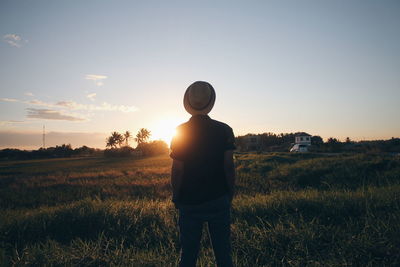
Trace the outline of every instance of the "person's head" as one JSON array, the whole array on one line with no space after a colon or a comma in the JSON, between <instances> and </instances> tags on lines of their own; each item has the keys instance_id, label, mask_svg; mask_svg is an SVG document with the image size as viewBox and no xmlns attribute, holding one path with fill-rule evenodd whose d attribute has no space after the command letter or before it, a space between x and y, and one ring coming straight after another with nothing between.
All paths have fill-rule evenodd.
<instances>
[{"instance_id":1,"label":"person's head","mask_svg":"<svg viewBox=\"0 0 400 267\"><path fill-rule=\"evenodd\" d=\"M185 93L184 98L184 106L187 112L193 115L206 115L210 112L214 105L216 96L214 88L208 82L200 81L196 81L188 87Z\"/></svg>"}]
</instances>

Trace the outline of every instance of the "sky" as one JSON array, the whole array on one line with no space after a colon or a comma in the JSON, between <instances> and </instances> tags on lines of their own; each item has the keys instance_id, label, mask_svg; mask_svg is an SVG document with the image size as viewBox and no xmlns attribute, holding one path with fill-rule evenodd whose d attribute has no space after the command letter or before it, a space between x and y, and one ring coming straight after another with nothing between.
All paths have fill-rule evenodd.
<instances>
[{"instance_id":1,"label":"sky","mask_svg":"<svg viewBox=\"0 0 400 267\"><path fill-rule=\"evenodd\" d=\"M150 129L153 139L163 139L168 142L176 126L190 118L183 106L183 96L186 89L192 82L199 80L211 82L216 91L216 103L210 114L211 118L225 122L233 128L235 135L266 132L281 133L304 131L324 138L335 137L343 141L347 137L356 140L387 139L400 136L400 2L383 0L284 1L106 1L80 0L58 1L0 0L0 148L10 147L32 149L41 148L43 124L46 132L46 147L70 143L73 147L86 146L105 148L105 139L112 131L136 133L140 128Z\"/></svg>"}]
</instances>

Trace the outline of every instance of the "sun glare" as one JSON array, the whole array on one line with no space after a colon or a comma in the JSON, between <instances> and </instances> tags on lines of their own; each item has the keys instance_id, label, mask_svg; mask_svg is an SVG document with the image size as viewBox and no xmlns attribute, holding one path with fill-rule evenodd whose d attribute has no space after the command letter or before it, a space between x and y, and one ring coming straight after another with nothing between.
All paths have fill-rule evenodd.
<instances>
[{"instance_id":1,"label":"sun glare","mask_svg":"<svg viewBox=\"0 0 400 267\"><path fill-rule=\"evenodd\" d=\"M160 139L164 141L169 145L170 145L172 138L175 136L176 132L176 128L179 124L183 123L183 119L171 118L165 118L155 123L151 130L153 140L160 140Z\"/></svg>"}]
</instances>

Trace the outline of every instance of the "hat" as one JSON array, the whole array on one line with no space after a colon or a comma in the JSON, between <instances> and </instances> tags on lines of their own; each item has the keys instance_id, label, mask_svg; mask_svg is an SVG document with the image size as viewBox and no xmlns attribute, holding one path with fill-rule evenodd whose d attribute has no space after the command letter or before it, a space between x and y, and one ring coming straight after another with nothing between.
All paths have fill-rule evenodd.
<instances>
[{"instance_id":1,"label":"hat","mask_svg":"<svg viewBox=\"0 0 400 267\"><path fill-rule=\"evenodd\" d=\"M200 81L196 81L188 87L185 93L184 98L184 106L187 112L193 115L199 115L197 114L205 115L210 112L214 105L216 96L214 88L208 82Z\"/></svg>"}]
</instances>

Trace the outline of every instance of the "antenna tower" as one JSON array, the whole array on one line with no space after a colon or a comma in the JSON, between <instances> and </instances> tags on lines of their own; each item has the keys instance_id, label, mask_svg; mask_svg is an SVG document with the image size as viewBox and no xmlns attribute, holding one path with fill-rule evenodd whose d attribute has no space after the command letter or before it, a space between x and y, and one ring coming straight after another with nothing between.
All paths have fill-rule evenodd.
<instances>
[{"instance_id":1,"label":"antenna tower","mask_svg":"<svg viewBox=\"0 0 400 267\"><path fill-rule=\"evenodd\" d=\"M43 125L43 136L42 134L43 147L45 150L45 125Z\"/></svg>"}]
</instances>

